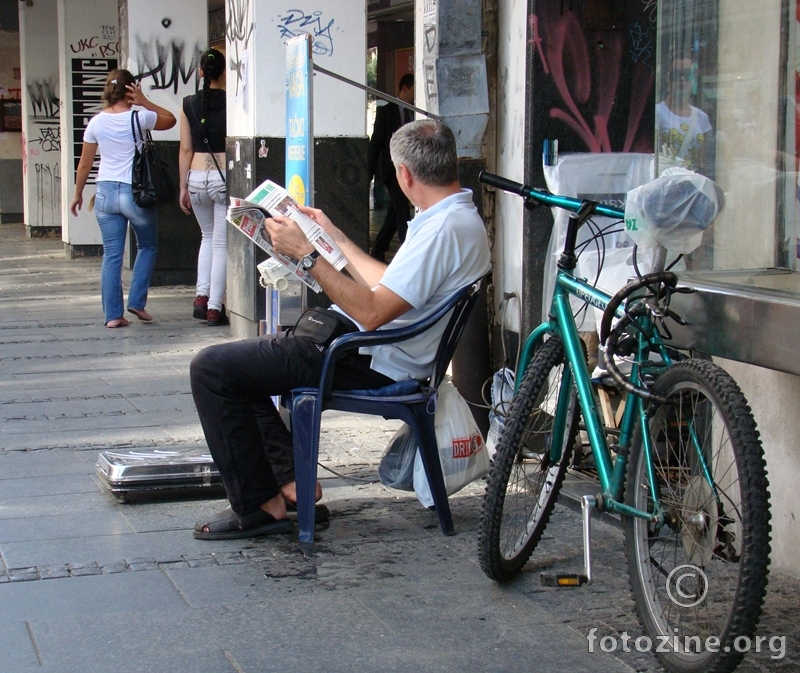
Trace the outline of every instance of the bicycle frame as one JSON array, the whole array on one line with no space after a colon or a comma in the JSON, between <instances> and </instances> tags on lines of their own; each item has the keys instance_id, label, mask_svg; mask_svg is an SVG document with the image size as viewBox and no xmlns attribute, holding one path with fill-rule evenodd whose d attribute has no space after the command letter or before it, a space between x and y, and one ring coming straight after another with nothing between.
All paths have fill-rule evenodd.
<instances>
[{"instance_id":1,"label":"bicycle frame","mask_svg":"<svg viewBox=\"0 0 800 673\"><path fill-rule=\"evenodd\" d=\"M628 393L625 399L625 409L620 425L619 454L612 460L606 434L600 417L599 406L584 359L584 351L573 315L569 297L574 296L603 311L611 299L609 294L572 275L569 271L559 270L552 302L549 321L542 324L531 333L523 348L518 371L524 371L537 348L548 334L557 335L563 342L567 366L564 370L560 384L565 393L571 385L575 386L590 445L593 451L601 489L601 498L597 508L659 522L664 518L658 500L654 499L655 512L651 513L629 507L622 502L628 451L637 421L647 428L647 412L644 402L636 395ZM631 371L631 381L638 384L641 374L640 363L654 350L660 353L664 364L672 364L657 332L648 330L649 325L642 325L649 336L640 335L637 357ZM559 404L555 414L556 420L554 426L560 434L567 425L562 420L566 418L569 395L559 395ZM558 461L563 438L554 436L551 442L552 460ZM652 445L649 433L642 432L643 448L649 459L652 454ZM648 478L653 493L658 493L655 475L651 468ZM618 317L622 317L624 311L621 306L617 311Z\"/></svg>"},{"instance_id":2,"label":"bicycle frame","mask_svg":"<svg viewBox=\"0 0 800 673\"><path fill-rule=\"evenodd\" d=\"M572 274L578 260L575 253L578 228L592 216L599 215L624 220L625 214L621 210L595 202L560 196L494 175L481 173L481 181L524 198L526 207L533 208L543 205L565 209L571 213L564 249L558 264L558 272L548 321L541 324L530 334L522 350L517 372L525 372L535 350L549 333L562 339L568 366L564 368L561 384L564 393L574 384L590 444L592 448L602 491L596 503L598 508L663 524L665 520L652 458L654 449L648 428L648 406L641 397L631 392L626 393L617 456L613 461L598 409L598 403L584 359L583 350L569 300L571 295L601 310L606 310L612 296ZM622 502L628 455L637 421L642 426L642 449L646 455L647 474L653 506L653 513L633 508ZM654 365L669 366L672 361L650 316L636 319L640 332L630 376L631 383L639 389L651 353L656 352L662 360ZM551 459L559 461L570 395L560 394L555 416L554 435L551 439ZM695 440L696 453L705 475L710 473L699 445ZM623 317L626 309L621 305L616 310L616 318ZM663 248L655 266L663 265ZM709 484L716 494L716 484L707 476ZM522 378L521 374L516 377L515 392ZM689 429L694 437L694 428Z\"/></svg>"}]
</instances>

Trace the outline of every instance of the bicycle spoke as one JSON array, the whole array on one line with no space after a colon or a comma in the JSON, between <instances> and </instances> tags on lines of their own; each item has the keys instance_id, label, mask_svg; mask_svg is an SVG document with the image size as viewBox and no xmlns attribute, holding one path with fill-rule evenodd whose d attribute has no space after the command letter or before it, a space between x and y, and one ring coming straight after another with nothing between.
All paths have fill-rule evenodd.
<instances>
[{"instance_id":1,"label":"bicycle spoke","mask_svg":"<svg viewBox=\"0 0 800 673\"><path fill-rule=\"evenodd\" d=\"M756 506L765 512L767 505L762 452L748 408L731 377L710 362L688 360L667 369L655 386L669 401L657 408L647 427L653 448L652 462L664 525L657 526L640 519L625 520L629 567L638 612L649 636L668 636L673 651L657 655L666 668L684 671L730 671L742 657L731 644L738 635L752 635L763 598L769 545L768 528L749 524L743 514ZM655 511L639 438L632 450L627 503L637 508ZM697 646L711 636L720 639L720 652L711 653Z\"/></svg>"}]
</instances>

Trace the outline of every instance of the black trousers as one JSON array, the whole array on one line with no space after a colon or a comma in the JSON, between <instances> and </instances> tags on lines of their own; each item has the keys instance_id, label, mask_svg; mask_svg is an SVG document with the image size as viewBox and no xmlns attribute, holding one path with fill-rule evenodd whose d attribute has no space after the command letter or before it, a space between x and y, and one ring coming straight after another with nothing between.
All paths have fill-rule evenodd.
<instances>
[{"instance_id":1,"label":"black trousers","mask_svg":"<svg viewBox=\"0 0 800 673\"><path fill-rule=\"evenodd\" d=\"M400 187L396 177L393 173L385 183L390 202L383 224L377 236L370 252L371 255L380 259L388 251L393 237L396 231L401 244L405 240L410 216L410 203Z\"/></svg>"},{"instance_id":2,"label":"black trousers","mask_svg":"<svg viewBox=\"0 0 800 673\"><path fill-rule=\"evenodd\" d=\"M294 467L292 437L271 399L298 387L318 387L324 355L313 342L305 338L296 338L289 333L216 345L203 349L193 360L190 367L191 390L208 446L223 481L232 510L241 515L249 514L279 493L279 486L294 480ZM376 388L393 383L391 379L369 368L371 357L348 353L337 365L333 388L340 390Z\"/></svg>"}]
</instances>

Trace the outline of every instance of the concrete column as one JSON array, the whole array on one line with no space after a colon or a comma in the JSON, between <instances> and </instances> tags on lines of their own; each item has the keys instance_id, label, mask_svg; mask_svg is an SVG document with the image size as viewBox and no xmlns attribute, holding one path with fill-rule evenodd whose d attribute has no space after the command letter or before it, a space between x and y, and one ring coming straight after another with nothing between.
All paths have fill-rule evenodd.
<instances>
[{"instance_id":1,"label":"concrete column","mask_svg":"<svg viewBox=\"0 0 800 673\"><path fill-rule=\"evenodd\" d=\"M291 10L279 9L269 0L226 0L226 50L228 61L228 193L232 196L245 196L267 177L283 185L285 161L285 40L301 32L310 32L314 37L313 60L324 68L362 84L366 75L366 3L343 3L332 0L293 3ZM365 247L368 243L368 180L367 176L366 97L363 91L318 73L314 80L315 173L313 203L323 209L357 243ZM256 265L265 258L243 235L229 229L228 302L232 332L239 337L254 336L257 331L257 321L264 316L264 292L259 286ZM309 304L325 299L311 296Z\"/></svg>"},{"instance_id":2,"label":"concrete column","mask_svg":"<svg viewBox=\"0 0 800 673\"><path fill-rule=\"evenodd\" d=\"M102 254L102 241L94 213L85 206L76 218L68 210L74 190L77 165L81 154L83 133L89 120L102 109L101 96L108 71L118 66L118 46L119 37L116 5L105 0L83 0L66 4L66 0L57 0L59 77L61 159L60 168L62 238L67 254L72 257ZM94 178L96 167L84 191L84 203L88 204L95 191Z\"/></svg>"},{"instance_id":3,"label":"concrete column","mask_svg":"<svg viewBox=\"0 0 800 673\"><path fill-rule=\"evenodd\" d=\"M8 107L3 109L11 118L9 128L3 127L0 131L0 223L21 222L23 215L22 157L20 140L21 134L15 122L18 103L3 103ZM0 100L15 100L20 98L21 81L20 66L18 7L20 3L5 3L0 9Z\"/></svg>"},{"instance_id":4,"label":"concrete column","mask_svg":"<svg viewBox=\"0 0 800 673\"><path fill-rule=\"evenodd\" d=\"M417 44L421 45L421 71L415 80L418 84L414 90L422 95L426 109L442 116L455 133L458 142L459 158L478 159L482 157L482 140L488 119L489 111L486 59L482 51L482 0L416 0L417 28Z\"/></svg>"},{"instance_id":5,"label":"concrete column","mask_svg":"<svg viewBox=\"0 0 800 673\"><path fill-rule=\"evenodd\" d=\"M31 237L52 236L61 238L62 234L61 154L62 142L60 119L60 84L57 0L39 0L31 4L20 3L20 49L22 72L22 107L23 125L22 144L24 160L23 165L24 209L27 234Z\"/></svg>"},{"instance_id":6,"label":"concrete column","mask_svg":"<svg viewBox=\"0 0 800 673\"><path fill-rule=\"evenodd\" d=\"M472 190L475 203L479 211L483 213L482 188L477 178L484 165L482 141L489 117L489 105L486 58L482 51L483 20L482 0L416 0L417 57L416 96L422 99L422 107L440 116L455 134L458 148L460 181L463 186ZM453 382L468 401L481 404L483 384L490 374L489 307L485 286L453 360ZM488 411L472 406L475 418L484 434L488 431Z\"/></svg>"},{"instance_id":7,"label":"concrete column","mask_svg":"<svg viewBox=\"0 0 800 673\"><path fill-rule=\"evenodd\" d=\"M200 53L207 48L208 9L206 0L119 0L120 52L121 67L127 68L141 83L149 99L171 111L178 117L182 99L198 90L202 83L196 76ZM159 250L152 280L153 285L183 284L194 285L196 281L197 257L200 241L200 230L193 216L186 217L180 209L176 199L173 203L158 208ZM176 187L178 182L179 123L173 129L153 133L159 154L171 167ZM131 257L126 266L132 265L134 253L133 246L129 246Z\"/></svg>"}]
</instances>

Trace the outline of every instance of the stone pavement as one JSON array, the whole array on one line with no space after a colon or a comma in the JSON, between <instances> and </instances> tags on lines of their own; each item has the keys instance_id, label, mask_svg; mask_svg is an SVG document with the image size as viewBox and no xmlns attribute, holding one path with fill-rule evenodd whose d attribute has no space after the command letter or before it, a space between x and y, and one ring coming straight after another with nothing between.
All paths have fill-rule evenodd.
<instances>
[{"instance_id":1,"label":"stone pavement","mask_svg":"<svg viewBox=\"0 0 800 673\"><path fill-rule=\"evenodd\" d=\"M595 583L589 588L556 591L539 586L538 570L553 567L576 569L581 565L580 518L571 508L558 506L541 549L521 577L502 587L484 578L475 557L482 484L473 484L451 499L458 535L442 537L434 514L422 508L412 494L384 489L377 480L377 461L398 423L353 415L325 415L319 470L332 520L308 554L301 551L294 535L241 541L205 542L192 539L192 525L225 505L219 496L138 498L125 505L106 492L94 474L97 452L111 448L179 448L204 446L188 385L188 362L201 347L231 339L227 328L210 328L191 318L192 287L153 287L148 307L156 322L112 330L102 327L98 259L66 260L60 240L26 239L22 225L1 225L0 230L0 673L150 671L205 673L308 672L501 672L543 670L601 673L659 670L652 654L588 652L587 632L596 627L599 635L640 634L628 590L620 529L599 521L594 526ZM740 671L800 671L797 613L800 581L774 573L760 633L787 636L786 656L776 661L768 651L749 655Z\"/></svg>"}]
</instances>

